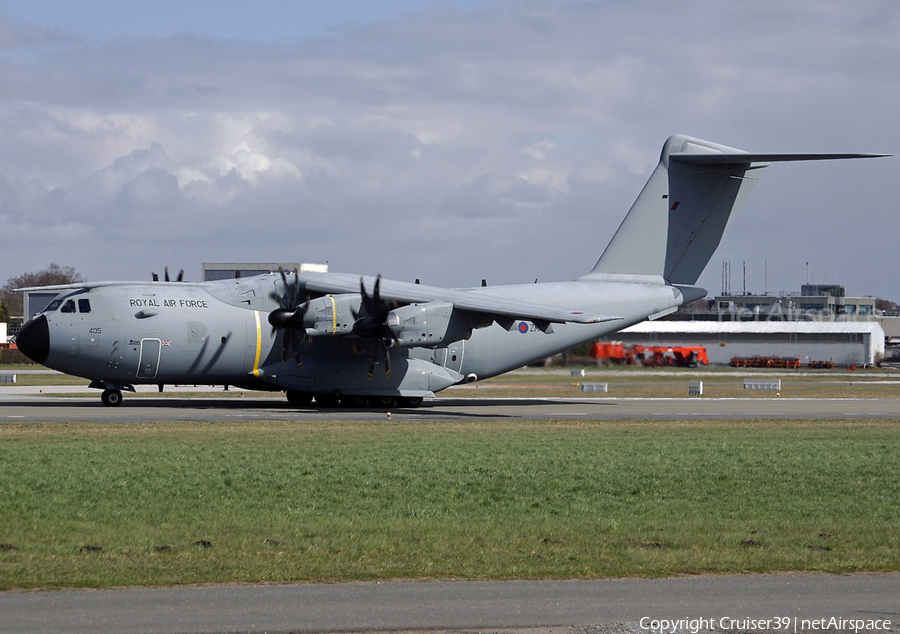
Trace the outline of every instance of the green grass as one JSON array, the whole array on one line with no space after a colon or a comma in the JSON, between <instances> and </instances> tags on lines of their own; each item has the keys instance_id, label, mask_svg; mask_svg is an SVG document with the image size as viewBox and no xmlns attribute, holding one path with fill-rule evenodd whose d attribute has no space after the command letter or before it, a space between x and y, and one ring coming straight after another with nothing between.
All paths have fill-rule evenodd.
<instances>
[{"instance_id":1,"label":"green grass","mask_svg":"<svg viewBox=\"0 0 900 634\"><path fill-rule=\"evenodd\" d=\"M49 373L45 374L26 374L4 371L4 373L16 374L16 384L0 384L0 394L2 394L3 389L8 387L12 388L26 386L85 386L91 382L86 379L64 374Z\"/></svg>"},{"instance_id":2,"label":"green grass","mask_svg":"<svg viewBox=\"0 0 900 634\"><path fill-rule=\"evenodd\" d=\"M17 549L0 549L0 588L98 587L239 581L352 580L399 578L579 578L791 570L852 571L900 570L900 474L896 449L900 444L898 421L734 422L635 422L257 423L118 425L2 425L0 433L0 541ZM101 552L83 551L83 546L102 546Z\"/></svg>"}]
</instances>

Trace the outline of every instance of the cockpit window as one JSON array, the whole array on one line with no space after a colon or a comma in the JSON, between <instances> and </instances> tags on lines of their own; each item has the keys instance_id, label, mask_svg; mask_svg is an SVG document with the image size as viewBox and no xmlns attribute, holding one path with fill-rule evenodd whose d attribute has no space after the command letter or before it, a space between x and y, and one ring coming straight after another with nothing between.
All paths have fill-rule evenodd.
<instances>
[{"instance_id":1,"label":"cockpit window","mask_svg":"<svg viewBox=\"0 0 900 634\"><path fill-rule=\"evenodd\" d=\"M73 300L67 300L61 309L61 313L74 313L76 309L75 308L75 304Z\"/></svg>"},{"instance_id":2,"label":"cockpit window","mask_svg":"<svg viewBox=\"0 0 900 634\"><path fill-rule=\"evenodd\" d=\"M53 300L44 310L44 312L49 312L54 311L58 309L62 302L62 300Z\"/></svg>"},{"instance_id":3,"label":"cockpit window","mask_svg":"<svg viewBox=\"0 0 900 634\"><path fill-rule=\"evenodd\" d=\"M78 308L80 313L90 313L91 309L90 300L88 299L78 299Z\"/></svg>"}]
</instances>

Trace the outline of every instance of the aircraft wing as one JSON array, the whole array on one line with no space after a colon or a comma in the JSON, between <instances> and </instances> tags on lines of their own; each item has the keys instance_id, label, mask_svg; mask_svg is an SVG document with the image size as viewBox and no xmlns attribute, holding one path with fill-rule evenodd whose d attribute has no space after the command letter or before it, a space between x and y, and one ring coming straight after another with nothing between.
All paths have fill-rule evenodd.
<instances>
[{"instance_id":1,"label":"aircraft wing","mask_svg":"<svg viewBox=\"0 0 900 634\"><path fill-rule=\"evenodd\" d=\"M381 279L380 294L383 299L394 300L404 304L425 303L433 301L452 302L455 308L496 316L500 321L515 319L552 323L564 323L569 322L587 324L618 320L622 317L586 313L575 307L564 308L515 300L491 294L481 289L474 290L452 289ZM360 293L360 277L348 274L328 273L299 273L300 286L309 292L326 294L345 293ZM374 288L375 277L364 277L363 282L368 293Z\"/></svg>"},{"instance_id":2,"label":"aircraft wing","mask_svg":"<svg viewBox=\"0 0 900 634\"><path fill-rule=\"evenodd\" d=\"M14 292L27 292L44 291L48 292L53 291L60 292L68 290L88 290L96 288L111 287L123 287L136 286L143 287L150 286L163 287L174 284L179 284L183 286L195 286L199 284L195 282L155 282L133 281L98 281L96 282L79 282L73 283L31 287L25 287L13 289Z\"/></svg>"}]
</instances>

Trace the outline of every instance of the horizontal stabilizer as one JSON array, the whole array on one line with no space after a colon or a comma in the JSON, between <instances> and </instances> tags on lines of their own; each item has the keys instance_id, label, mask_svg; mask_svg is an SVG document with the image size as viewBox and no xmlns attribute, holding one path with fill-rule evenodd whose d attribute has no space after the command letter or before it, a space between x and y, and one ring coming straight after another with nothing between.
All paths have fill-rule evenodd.
<instances>
[{"instance_id":1,"label":"horizontal stabilizer","mask_svg":"<svg viewBox=\"0 0 900 634\"><path fill-rule=\"evenodd\" d=\"M780 154L738 153L703 154L687 153L673 153L669 155L669 159L681 163L699 165L718 165L802 161L831 160L871 158L881 158L891 156L883 154L836 153L822 154Z\"/></svg>"}]
</instances>

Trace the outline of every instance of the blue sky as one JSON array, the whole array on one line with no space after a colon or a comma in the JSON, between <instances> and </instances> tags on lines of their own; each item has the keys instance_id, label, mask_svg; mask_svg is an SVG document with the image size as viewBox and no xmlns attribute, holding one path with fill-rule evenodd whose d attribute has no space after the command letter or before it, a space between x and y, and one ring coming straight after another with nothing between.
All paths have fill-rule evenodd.
<instances>
[{"instance_id":1,"label":"blue sky","mask_svg":"<svg viewBox=\"0 0 900 634\"><path fill-rule=\"evenodd\" d=\"M654 167L664 140L672 133L688 134L750 151L847 151L898 153L900 142L900 5L892 0L760 0L750 3L706 0L625 2L456 1L452 2L0 2L0 281L53 262L73 266L89 279L146 279L165 265L197 279L202 261L328 261L333 270L452 285L570 279L590 270ZM898 159L865 162L772 165L726 237L700 283L717 293L723 259L737 272L747 262L748 291L770 290L798 291L809 267L814 281L844 283L850 292L900 300L900 278L893 271Z\"/></svg>"}]
</instances>

